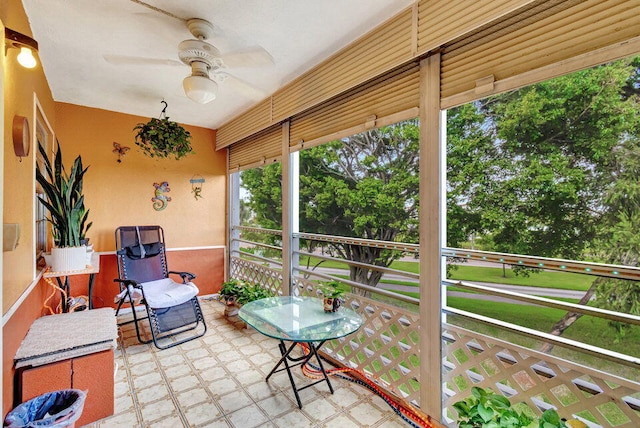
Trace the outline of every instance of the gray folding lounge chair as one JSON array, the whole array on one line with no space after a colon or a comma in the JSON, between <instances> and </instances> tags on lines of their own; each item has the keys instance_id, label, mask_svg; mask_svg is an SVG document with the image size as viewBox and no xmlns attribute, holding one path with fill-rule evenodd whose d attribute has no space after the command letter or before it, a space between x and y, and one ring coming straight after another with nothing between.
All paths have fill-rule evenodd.
<instances>
[{"instance_id":1,"label":"gray folding lounge chair","mask_svg":"<svg viewBox=\"0 0 640 428\"><path fill-rule=\"evenodd\" d=\"M123 304L130 303L134 319L127 323L135 323L137 338L142 343L153 343L160 349L165 349L202 336L206 331L206 324L197 297L199 291L196 285L191 282L196 276L188 272L168 271L163 230L160 226L123 226L116 229L116 249L119 278L113 281L120 283L120 293L117 297L118 303L116 317ZM140 332L146 319L149 323L152 339L144 339ZM140 318L136 312L136 303L143 304L148 315ZM178 283L171 278L170 273L182 277ZM193 335L185 333L192 331Z\"/></svg>"}]
</instances>

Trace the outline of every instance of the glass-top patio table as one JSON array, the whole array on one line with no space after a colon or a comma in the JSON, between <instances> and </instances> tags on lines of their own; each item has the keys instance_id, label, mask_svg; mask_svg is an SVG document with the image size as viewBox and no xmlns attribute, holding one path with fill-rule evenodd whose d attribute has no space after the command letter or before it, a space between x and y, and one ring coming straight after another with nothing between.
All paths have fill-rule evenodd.
<instances>
[{"instance_id":1,"label":"glass-top patio table","mask_svg":"<svg viewBox=\"0 0 640 428\"><path fill-rule=\"evenodd\" d=\"M298 392L326 380L332 395L334 391L317 352L326 341L349 335L359 329L363 322L361 317L354 311L343 306L337 312L324 312L322 299L307 297L284 296L257 300L243 305L238 314L241 319L264 335L280 340L279 347L282 357L264 380L268 381L272 374L286 370L293 388L299 408L303 408ZM292 367L307 364L314 355L322 372L323 378L298 389L295 383L291 371ZM308 344L310 352L300 357L292 357L291 353L296 346L302 343ZM291 341L291 345L287 348L284 341ZM290 365L289 361L296 363ZM284 364L283 368L279 367Z\"/></svg>"}]
</instances>

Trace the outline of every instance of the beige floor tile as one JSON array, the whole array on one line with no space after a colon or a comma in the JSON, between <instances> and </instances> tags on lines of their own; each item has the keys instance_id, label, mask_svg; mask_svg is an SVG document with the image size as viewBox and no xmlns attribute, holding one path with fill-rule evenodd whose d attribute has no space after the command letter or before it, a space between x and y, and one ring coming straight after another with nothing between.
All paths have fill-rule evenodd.
<instances>
[{"instance_id":1,"label":"beige floor tile","mask_svg":"<svg viewBox=\"0 0 640 428\"><path fill-rule=\"evenodd\" d=\"M224 338L217 334L208 334L202 338L202 341L209 346L216 345L224 341Z\"/></svg>"},{"instance_id":2,"label":"beige floor tile","mask_svg":"<svg viewBox=\"0 0 640 428\"><path fill-rule=\"evenodd\" d=\"M246 386L259 382L265 382L265 377L262 372L257 370L249 369L248 370L238 373L234 375L236 379L241 385Z\"/></svg>"},{"instance_id":3,"label":"beige floor tile","mask_svg":"<svg viewBox=\"0 0 640 428\"><path fill-rule=\"evenodd\" d=\"M278 427L289 428L293 427L298 428L311 427L315 424L310 420L303 414L297 411L292 411L274 418L273 417L273 421Z\"/></svg>"},{"instance_id":4,"label":"beige floor tile","mask_svg":"<svg viewBox=\"0 0 640 428\"><path fill-rule=\"evenodd\" d=\"M210 383L207 387L214 397L218 398L220 396L235 390L239 388L237 384L235 383L233 379L229 378L224 378L216 380Z\"/></svg>"},{"instance_id":5,"label":"beige floor tile","mask_svg":"<svg viewBox=\"0 0 640 428\"><path fill-rule=\"evenodd\" d=\"M220 366L215 366L199 372L200 377L205 381L212 381L224 378L228 375L224 368Z\"/></svg>"},{"instance_id":6,"label":"beige floor tile","mask_svg":"<svg viewBox=\"0 0 640 428\"><path fill-rule=\"evenodd\" d=\"M244 387L246 391L247 391L254 400L259 401L265 398L280 392L279 388L273 385L266 382L258 382Z\"/></svg>"},{"instance_id":7,"label":"beige floor tile","mask_svg":"<svg viewBox=\"0 0 640 428\"><path fill-rule=\"evenodd\" d=\"M120 413L124 413L130 410L135 410L133 398L130 394L126 394L115 398L114 403L114 413L116 414Z\"/></svg>"},{"instance_id":8,"label":"beige floor tile","mask_svg":"<svg viewBox=\"0 0 640 428\"><path fill-rule=\"evenodd\" d=\"M231 340L232 345L239 348L252 344L252 341L250 337L243 335L239 335L237 336Z\"/></svg>"},{"instance_id":9,"label":"beige floor tile","mask_svg":"<svg viewBox=\"0 0 640 428\"><path fill-rule=\"evenodd\" d=\"M214 404L210 403L202 403L188 408L184 410L184 414L190 425L201 425L205 423L211 422L219 418L222 414Z\"/></svg>"},{"instance_id":10,"label":"beige floor tile","mask_svg":"<svg viewBox=\"0 0 640 428\"><path fill-rule=\"evenodd\" d=\"M183 425L182 421L179 416L171 416L164 418L145 425L146 427L153 428L175 428L182 427Z\"/></svg>"},{"instance_id":11,"label":"beige floor tile","mask_svg":"<svg viewBox=\"0 0 640 428\"><path fill-rule=\"evenodd\" d=\"M257 354L261 354L263 350L262 351L262 347L259 346L252 343L250 343L243 346L239 346L238 349L239 347L240 352L246 356L256 355Z\"/></svg>"},{"instance_id":12,"label":"beige floor tile","mask_svg":"<svg viewBox=\"0 0 640 428\"><path fill-rule=\"evenodd\" d=\"M383 420L387 415L383 414L380 410L373 406L367 401L360 403L346 411L352 418L362 423L362 426L370 427L375 425Z\"/></svg>"},{"instance_id":13,"label":"beige floor tile","mask_svg":"<svg viewBox=\"0 0 640 428\"><path fill-rule=\"evenodd\" d=\"M223 352L218 352L216 356L223 363L230 363L238 360L239 357L237 349L231 348Z\"/></svg>"},{"instance_id":14,"label":"beige floor tile","mask_svg":"<svg viewBox=\"0 0 640 428\"><path fill-rule=\"evenodd\" d=\"M140 404L144 404L148 403L162 399L169 399L169 392L165 386L159 384L148 388L142 389L136 389L137 400Z\"/></svg>"},{"instance_id":15,"label":"beige floor tile","mask_svg":"<svg viewBox=\"0 0 640 428\"><path fill-rule=\"evenodd\" d=\"M274 358L271 354L265 353L262 351L255 355L250 356L249 359L252 363L259 367L262 366L274 366L280 358Z\"/></svg>"},{"instance_id":16,"label":"beige floor tile","mask_svg":"<svg viewBox=\"0 0 640 428\"><path fill-rule=\"evenodd\" d=\"M184 364L170 367L164 370L165 376L170 380L178 379L193 374L191 369L185 362Z\"/></svg>"},{"instance_id":17,"label":"beige floor tile","mask_svg":"<svg viewBox=\"0 0 640 428\"><path fill-rule=\"evenodd\" d=\"M135 428L143 426L140 424L134 411L129 411L129 412L117 414L111 417L103 419L98 422L98 426L103 428L122 427L128 427Z\"/></svg>"},{"instance_id":18,"label":"beige floor tile","mask_svg":"<svg viewBox=\"0 0 640 428\"><path fill-rule=\"evenodd\" d=\"M147 362L151 362L155 359L153 353L150 353L146 352L144 353L139 353L135 354L127 355L127 359L130 365L131 364L135 364L135 365Z\"/></svg>"},{"instance_id":19,"label":"beige floor tile","mask_svg":"<svg viewBox=\"0 0 640 428\"><path fill-rule=\"evenodd\" d=\"M266 414L273 418L284 413L289 412L293 409L297 409L297 405L293 402L283 393L278 393L262 400L257 403L259 407L263 409Z\"/></svg>"},{"instance_id":20,"label":"beige floor tile","mask_svg":"<svg viewBox=\"0 0 640 428\"><path fill-rule=\"evenodd\" d=\"M226 420L227 419L223 417L212 421L210 421L200 426L204 427L209 428L230 428L233 426Z\"/></svg>"},{"instance_id":21,"label":"beige floor tile","mask_svg":"<svg viewBox=\"0 0 640 428\"><path fill-rule=\"evenodd\" d=\"M224 413L227 414L231 413L239 409L249 406L253 404L253 400L242 390L237 390L227 394L226 394L218 398L218 405L222 408Z\"/></svg>"},{"instance_id":22,"label":"beige floor tile","mask_svg":"<svg viewBox=\"0 0 640 428\"><path fill-rule=\"evenodd\" d=\"M194 375L185 376L173 379L170 382L172 389L177 392L183 391L189 389L200 386L200 382L198 378Z\"/></svg>"},{"instance_id":23,"label":"beige floor tile","mask_svg":"<svg viewBox=\"0 0 640 428\"><path fill-rule=\"evenodd\" d=\"M142 362L133 364L130 361L130 367L132 372L137 376L142 376L148 373L158 372L158 368L155 361L146 361Z\"/></svg>"},{"instance_id":24,"label":"beige floor tile","mask_svg":"<svg viewBox=\"0 0 640 428\"><path fill-rule=\"evenodd\" d=\"M252 368L251 363L243 359L237 359L234 361L230 362L226 364L225 368L230 372L234 374L242 373L243 372L248 370Z\"/></svg>"},{"instance_id":25,"label":"beige floor tile","mask_svg":"<svg viewBox=\"0 0 640 428\"><path fill-rule=\"evenodd\" d=\"M349 388L342 387L334 390L334 394L331 395L328 399L338 406L339 408L346 409L351 407L362 398Z\"/></svg>"},{"instance_id":26,"label":"beige floor tile","mask_svg":"<svg viewBox=\"0 0 640 428\"><path fill-rule=\"evenodd\" d=\"M163 379L159 371L156 371L139 375L133 369L132 371L134 388L139 389L143 389L153 385L159 384L163 382Z\"/></svg>"},{"instance_id":27,"label":"beige floor tile","mask_svg":"<svg viewBox=\"0 0 640 428\"><path fill-rule=\"evenodd\" d=\"M245 407L230 414L226 417L230 420L234 427L241 428L246 428L261 427L268 422L268 418L262 413L256 404L252 404L252 405Z\"/></svg>"},{"instance_id":28,"label":"beige floor tile","mask_svg":"<svg viewBox=\"0 0 640 428\"><path fill-rule=\"evenodd\" d=\"M196 340L189 341L182 344L178 347L184 351L196 350L201 349L202 345L199 340L200 339L194 339ZM192 335L192 333L188 333L185 335Z\"/></svg>"},{"instance_id":29,"label":"beige floor tile","mask_svg":"<svg viewBox=\"0 0 640 428\"><path fill-rule=\"evenodd\" d=\"M216 358L208 354L206 356L200 357L196 359L192 360L192 364L196 370L201 371L207 370L207 369L218 366L218 362Z\"/></svg>"},{"instance_id":30,"label":"beige floor tile","mask_svg":"<svg viewBox=\"0 0 640 428\"><path fill-rule=\"evenodd\" d=\"M158 401L152 403L146 404L141 407L141 412L145 423L148 423L163 419L172 416L177 416L177 410L172 401L170 400L164 400Z\"/></svg>"},{"instance_id":31,"label":"beige floor tile","mask_svg":"<svg viewBox=\"0 0 640 428\"><path fill-rule=\"evenodd\" d=\"M200 348L188 350L185 354L185 355L189 360L194 361L203 358L209 357L209 352L206 348L202 347L200 347Z\"/></svg>"},{"instance_id":32,"label":"beige floor tile","mask_svg":"<svg viewBox=\"0 0 640 428\"><path fill-rule=\"evenodd\" d=\"M114 388L114 396L116 397L120 396L124 394L129 394L130 390L129 382L126 380L124 381L119 381L115 383Z\"/></svg>"},{"instance_id":33,"label":"beige floor tile","mask_svg":"<svg viewBox=\"0 0 640 428\"><path fill-rule=\"evenodd\" d=\"M171 367L177 365L184 365L186 362L185 358L180 354L170 354L164 355L161 353L157 354L159 362L162 367Z\"/></svg>"},{"instance_id":34,"label":"beige floor tile","mask_svg":"<svg viewBox=\"0 0 640 428\"><path fill-rule=\"evenodd\" d=\"M318 423L328 419L341 412L341 410L332 405L330 401L323 398L320 398L304 404L302 411L311 420L315 423Z\"/></svg>"},{"instance_id":35,"label":"beige floor tile","mask_svg":"<svg viewBox=\"0 0 640 428\"><path fill-rule=\"evenodd\" d=\"M320 425L323 428L359 428L363 427L345 415L340 415Z\"/></svg>"},{"instance_id":36,"label":"beige floor tile","mask_svg":"<svg viewBox=\"0 0 640 428\"><path fill-rule=\"evenodd\" d=\"M177 395L177 399L181 407L185 408L198 404L206 402L211 402L211 399L206 389L202 388L195 388L187 390L181 392Z\"/></svg>"},{"instance_id":37,"label":"beige floor tile","mask_svg":"<svg viewBox=\"0 0 640 428\"><path fill-rule=\"evenodd\" d=\"M384 428L406 428L410 425L398 415L394 413L393 414L384 419L377 427Z\"/></svg>"}]
</instances>

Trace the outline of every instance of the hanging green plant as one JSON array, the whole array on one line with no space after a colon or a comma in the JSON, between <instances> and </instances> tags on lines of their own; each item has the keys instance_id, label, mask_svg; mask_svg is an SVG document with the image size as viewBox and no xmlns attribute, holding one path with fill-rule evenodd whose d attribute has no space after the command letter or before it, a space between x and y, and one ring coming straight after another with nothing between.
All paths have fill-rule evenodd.
<instances>
[{"instance_id":1,"label":"hanging green plant","mask_svg":"<svg viewBox=\"0 0 640 428\"><path fill-rule=\"evenodd\" d=\"M164 158L168 158L172 156L177 160L185 156L193 151L190 142L191 134L176 122L170 121L166 114L167 103L162 101L165 106L159 119L153 118L147 123L138 123L133 130L138 132L135 137L135 144L141 148L144 154L150 157Z\"/></svg>"}]
</instances>

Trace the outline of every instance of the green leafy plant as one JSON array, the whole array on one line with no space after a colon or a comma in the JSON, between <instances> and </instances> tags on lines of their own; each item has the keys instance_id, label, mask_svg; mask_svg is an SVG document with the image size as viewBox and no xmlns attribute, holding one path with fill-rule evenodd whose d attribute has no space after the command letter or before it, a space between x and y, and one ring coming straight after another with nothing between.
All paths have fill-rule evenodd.
<instances>
[{"instance_id":1,"label":"green leafy plant","mask_svg":"<svg viewBox=\"0 0 640 428\"><path fill-rule=\"evenodd\" d=\"M172 156L177 160L192 152L192 148L190 142L191 134L176 122L171 121L166 116L159 119L153 118L147 123L139 123L134 128L137 133L135 137L135 144L141 148L144 154L150 157L167 158Z\"/></svg>"},{"instance_id":2,"label":"green leafy plant","mask_svg":"<svg viewBox=\"0 0 640 428\"><path fill-rule=\"evenodd\" d=\"M555 409L549 409L544 411L540 419L538 420L539 424L539 428L565 428L569 426L578 428L577 427L581 425L587 427L582 422L574 420L573 423L569 424L562 420L559 415Z\"/></svg>"},{"instance_id":3,"label":"green leafy plant","mask_svg":"<svg viewBox=\"0 0 640 428\"><path fill-rule=\"evenodd\" d=\"M39 143L38 148L43 160L42 165L38 164L36 171L36 180L42 188L47 198L37 197L50 212L47 220L51 223L54 242L57 247L80 247L86 239L86 233L93 223L87 223L89 210L84 207L83 179L88 167L83 168L81 156L76 157L69 173L65 169L63 162L61 149L59 144L52 164L43 146Z\"/></svg>"},{"instance_id":4,"label":"green leafy plant","mask_svg":"<svg viewBox=\"0 0 640 428\"><path fill-rule=\"evenodd\" d=\"M237 298L240 294L243 282L237 279L233 278L228 281L224 282L219 293L223 302L231 298Z\"/></svg>"},{"instance_id":5,"label":"green leafy plant","mask_svg":"<svg viewBox=\"0 0 640 428\"><path fill-rule=\"evenodd\" d=\"M472 387L471 391L472 395L466 399L453 404L454 409L458 412L458 422L460 428L519 428L528 427L534 420L526 415L515 410L507 398L488 389L487 390L477 387Z\"/></svg>"},{"instance_id":6,"label":"green leafy plant","mask_svg":"<svg viewBox=\"0 0 640 428\"><path fill-rule=\"evenodd\" d=\"M239 295L237 301L239 304L243 305L252 301L258 300L264 298L270 297L274 297L276 295L268 289L258 284L248 284L242 287Z\"/></svg>"},{"instance_id":7,"label":"green leafy plant","mask_svg":"<svg viewBox=\"0 0 640 428\"><path fill-rule=\"evenodd\" d=\"M221 299L225 301L234 300L239 304L242 305L252 301L275 296L273 292L266 288L258 284L248 282L236 279L231 279L223 283L220 292Z\"/></svg>"},{"instance_id":8,"label":"green leafy plant","mask_svg":"<svg viewBox=\"0 0 640 428\"><path fill-rule=\"evenodd\" d=\"M347 291L343 284L335 280L322 283L321 290L325 298L334 298L343 299L346 292Z\"/></svg>"}]
</instances>

